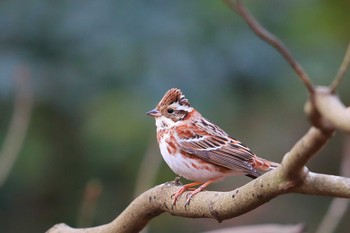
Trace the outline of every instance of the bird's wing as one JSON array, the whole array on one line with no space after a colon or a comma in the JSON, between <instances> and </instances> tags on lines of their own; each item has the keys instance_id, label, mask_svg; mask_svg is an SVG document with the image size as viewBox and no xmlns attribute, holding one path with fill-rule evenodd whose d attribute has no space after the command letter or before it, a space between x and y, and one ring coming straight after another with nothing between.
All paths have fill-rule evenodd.
<instances>
[{"instance_id":1,"label":"bird's wing","mask_svg":"<svg viewBox=\"0 0 350 233\"><path fill-rule=\"evenodd\" d=\"M179 126L175 129L180 147L183 151L198 157L208 162L240 172L257 177L260 175L252 166L250 162L255 155L250 149L245 146L239 141L229 136L220 128L203 118L193 124L186 124Z\"/></svg>"}]
</instances>

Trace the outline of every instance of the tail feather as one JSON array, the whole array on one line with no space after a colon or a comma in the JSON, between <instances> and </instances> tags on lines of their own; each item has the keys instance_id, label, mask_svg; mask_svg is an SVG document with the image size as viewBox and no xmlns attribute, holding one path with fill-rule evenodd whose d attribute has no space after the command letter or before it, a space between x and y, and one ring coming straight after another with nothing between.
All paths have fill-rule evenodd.
<instances>
[{"instance_id":1,"label":"tail feather","mask_svg":"<svg viewBox=\"0 0 350 233\"><path fill-rule=\"evenodd\" d=\"M255 174L246 174L247 177L254 179L258 178L260 175L261 174L257 174L253 173Z\"/></svg>"},{"instance_id":2,"label":"tail feather","mask_svg":"<svg viewBox=\"0 0 350 233\"><path fill-rule=\"evenodd\" d=\"M259 157L255 156L252 161L251 163L253 167L253 168L264 171L269 171L275 169L281 165L278 163L266 160Z\"/></svg>"}]
</instances>

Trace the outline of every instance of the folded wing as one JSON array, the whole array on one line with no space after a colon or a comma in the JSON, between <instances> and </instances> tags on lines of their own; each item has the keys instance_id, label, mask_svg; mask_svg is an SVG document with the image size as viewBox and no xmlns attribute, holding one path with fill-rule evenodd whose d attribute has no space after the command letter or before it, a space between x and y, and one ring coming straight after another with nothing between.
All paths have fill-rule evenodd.
<instances>
[{"instance_id":1,"label":"folded wing","mask_svg":"<svg viewBox=\"0 0 350 233\"><path fill-rule=\"evenodd\" d=\"M184 151L200 158L204 160L229 169L246 174L251 177L255 178L261 175L252 167L251 163L250 163L255 155L250 149L243 145L240 141L236 140L228 135L221 129L205 119L201 119L201 120L191 125L186 125L186 127L177 126L176 133L179 141L180 148Z\"/></svg>"}]
</instances>

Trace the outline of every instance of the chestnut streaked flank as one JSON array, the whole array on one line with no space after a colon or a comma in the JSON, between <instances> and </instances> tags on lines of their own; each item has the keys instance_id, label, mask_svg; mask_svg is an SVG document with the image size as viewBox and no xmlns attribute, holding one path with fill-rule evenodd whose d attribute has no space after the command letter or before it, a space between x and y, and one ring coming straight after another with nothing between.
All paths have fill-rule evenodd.
<instances>
[{"instance_id":1,"label":"chestnut streaked flank","mask_svg":"<svg viewBox=\"0 0 350 233\"><path fill-rule=\"evenodd\" d=\"M203 117L197 110L193 108L180 89L172 88L166 92L164 96L155 108L146 114L156 119L157 135L157 139L163 158L170 168L178 175L195 182L185 185L175 193L173 204L175 205L178 198L181 194L192 187L200 185L198 188L191 192L187 199L186 204L189 204L192 197L197 193L201 191L211 183L222 180L227 176L244 175L253 178L260 176L258 170L263 171L268 171L280 165L258 157L247 147L237 140L230 136L220 128Z\"/></svg>"}]
</instances>

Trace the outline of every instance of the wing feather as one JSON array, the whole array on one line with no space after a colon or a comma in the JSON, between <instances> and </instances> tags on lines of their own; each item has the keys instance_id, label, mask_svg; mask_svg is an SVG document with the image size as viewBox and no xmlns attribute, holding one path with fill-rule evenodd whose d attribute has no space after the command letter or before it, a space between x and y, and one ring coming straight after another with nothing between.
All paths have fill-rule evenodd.
<instances>
[{"instance_id":1,"label":"wing feather","mask_svg":"<svg viewBox=\"0 0 350 233\"><path fill-rule=\"evenodd\" d=\"M175 130L180 143L179 144L180 148L184 151L200 158L204 160L229 169L245 173L249 175L258 176L260 175L252 166L249 161L255 156L253 152L239 141L231 137L218 127L203 118L195 124L180 126Z\"/></svg>"}]
</instances>

